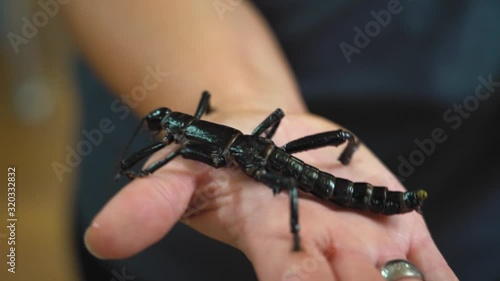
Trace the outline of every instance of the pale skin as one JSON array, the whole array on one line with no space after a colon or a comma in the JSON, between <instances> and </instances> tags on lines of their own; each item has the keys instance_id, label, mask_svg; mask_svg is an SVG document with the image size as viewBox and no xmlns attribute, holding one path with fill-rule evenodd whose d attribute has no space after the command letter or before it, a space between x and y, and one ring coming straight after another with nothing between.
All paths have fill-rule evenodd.
<instances>
[{"instance_id":1,"label":"pale skin","mask_svg":"<svg viewBox=\"0 0 500 281\"><path fill-rule=\"evenodd\" d=\"M289 227L289 199L286 190L274 197L269 188L232 169L215 169L198 162L177 158L154 174L132 181L107 203L94 219L85 236L86 245L95 256L108 259L125 258L138 253L160 240L180 220L204 234L240 249L251 261L260 280L383 280L378 269L388 260L402 258L412 261L426 274L426 280L457 280L433 242L422 216L415 212L389 217L343 209L302 194L298 204L302 252L291 252L292 238ZM338 129L339 125L308 113L296 86L294 77L273 36L257 11L248 3L243 3L220 20L210 1L187 0L183 1L88 1L74 0L62 8L81 49L97 71L116 93L128 93L144 79L146 67L159 65L163 71L173 73L140 101L128 101L140 117L161 106L167 106L176 111L193 113L203 90L211 90L214 113L206 115L204 119L238 128L248 134L276 108L281 107L286 115L273 139L277 145L310 134ZM298 154L304 161L334 175L356 181L364 181L401 191L405 189L367 147L362 144L349 166L342 166L336 159L342 148L325 148ZM167 155L176 146L170 146L153 155L146 165Z\"/></svg>"}]
</instances>

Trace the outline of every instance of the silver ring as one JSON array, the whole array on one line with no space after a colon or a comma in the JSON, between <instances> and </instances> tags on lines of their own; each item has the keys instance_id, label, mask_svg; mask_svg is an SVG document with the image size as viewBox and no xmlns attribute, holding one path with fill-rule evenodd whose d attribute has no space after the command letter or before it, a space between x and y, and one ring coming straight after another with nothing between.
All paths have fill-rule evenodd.
<instances>
[{"instance_id":1,"label":"silver ring","mask_svg":"<svg viewBox=\"0 0 500 281\"><path fill-rule=\"evenodd\" d=\"M417 278L424 281L424 275L415 265L408 261L403 259L395 259L397 260L392 260L388 262L382 267L381 272L382 275L386 280L391 281L400 280L398 279L409 277Z\"/></svg>"}]
</instances>

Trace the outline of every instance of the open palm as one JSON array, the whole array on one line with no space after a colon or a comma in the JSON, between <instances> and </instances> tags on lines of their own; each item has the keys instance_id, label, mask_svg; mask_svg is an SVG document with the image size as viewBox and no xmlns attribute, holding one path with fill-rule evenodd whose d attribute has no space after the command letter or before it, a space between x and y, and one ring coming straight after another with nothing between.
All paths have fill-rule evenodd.
<instances>
[{"instance_id":1,"label":"open palm","mask_svg":"<svg viewBox=\"0 0 500 281\"><path fill-rule=\"evenodd\" d=\"M253 264L260 280L383 280L379 268L389 260L403 258L414 262L424 273L427 280L457 280L433 242L421 215L415 212L392 216L375 215L365 211L356 211L335 206L331 203L325 203L307 194L300 194L299 205L299 217L302 251L293 253L290 229L290 205L287 191L274 196L272 190L235 169L214 169L207 165L195 161L178 158L151 175L134 180L120 191L98 214L86 234L86 243L95 255L105 258L124 258L135 254L157 242L180 220L206 235L234 246L244 252ZM329 147L297 154L305 162L331 174L354 181L367 182L394 190L405 191L403 187L388 170L363 144L346 167L336 160L342 149ZM311 134L339 129L336 125L313 114L286 115L273 139L279 147L289 141ZM214 112L203 119L237 128L249 134L270 112ZM150 164L164 157L174 149L173 145L158 152L148 160Z\"/></svg>"}]
</instances>

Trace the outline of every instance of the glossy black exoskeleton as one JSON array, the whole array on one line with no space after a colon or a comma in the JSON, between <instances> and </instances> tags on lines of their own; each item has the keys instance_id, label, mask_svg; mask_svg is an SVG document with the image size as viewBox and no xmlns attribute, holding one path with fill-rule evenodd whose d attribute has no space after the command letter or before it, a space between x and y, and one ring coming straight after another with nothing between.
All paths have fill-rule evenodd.
<instances>
[{"instance_id":1,"label":"glossy black exoskeleton","mask_svg":"<svg viewBox=\"0 0 500 281\"><path fill-rule=\"evenodd\" d=\"M351 133L341 130L326 132L304 137L290 142L279 148L271 139L285 114L278 108L264 120L249 136L234 128L199 119L211 109L209 105L210 93L204 92L194 116L178 112L174 112L167 108L156 109L144 118L134 134L134 137L145 121L149 129L159 133L163 131L165 135L162 141L145 148L122 160L119 175L124 174L130 178L141 177L152 173L178 156L202 162L216 168L236 165L249 176L271 188L276 195L283 189L288 189L290 194L291 214L291 229L294 239L294 250L300 250L298 215L298 189L330 202L346 207L363 210L367 210L385 215L401 214L415 210L421 213L421 206L428 193L424 190L403 192L389 191L387 187L372 186L368 183L354 182L334 176L305 163L291 154L332 145L337 146L347 142L347 146L341 154L338 161L347 166L359 144ZM161 160L138 172L129 170L136 163L173 142L180 144L181 148L173 152Z\"/></svg>"}]
</instances>

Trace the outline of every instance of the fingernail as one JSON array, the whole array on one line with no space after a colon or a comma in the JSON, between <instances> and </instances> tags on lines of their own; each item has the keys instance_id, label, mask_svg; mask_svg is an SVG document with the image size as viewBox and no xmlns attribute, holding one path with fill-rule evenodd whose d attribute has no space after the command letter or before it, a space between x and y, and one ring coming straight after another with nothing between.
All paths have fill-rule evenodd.
<instances>
[{"instance_id":1,"label":"fingernail","mask_svg":"<svg viewBox=\"0 0 500 281\"><path fill-rule=\"evenodd\" d=\"M95 257L99 259L104 260L104 258L96 254L88 242L88 238L89 232L92 226L90 228L89 226L85 232L84 237L84 244L88 251Z\"/></svg>"}]
</instances>

